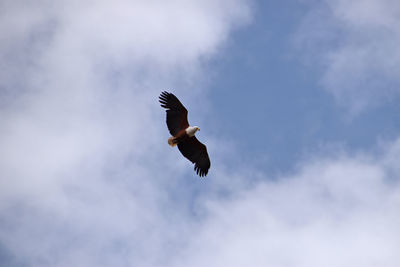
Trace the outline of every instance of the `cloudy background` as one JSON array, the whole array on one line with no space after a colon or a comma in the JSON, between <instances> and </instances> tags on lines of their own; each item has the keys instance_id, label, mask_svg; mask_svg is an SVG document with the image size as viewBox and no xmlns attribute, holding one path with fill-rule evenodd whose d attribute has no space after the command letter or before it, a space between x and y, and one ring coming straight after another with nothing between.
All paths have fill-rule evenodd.
<instances>
[{"instance_id":1,"label":"cloudy background","mask_svg":"<svg viewBox=\"0 0 400 267\"><path fill-rule=\"evenodd\" d=\"M14 1L2 0L0 7L0 266L278 266L394 266L400 265L400 184L400 105L400 4L394 0L254 1L243 0L193 1ZM158 94L165 90L174 92L189 109L189 121L201 127L198 138L207 144L212 162L209 174L205 180L195 176L191 164L166 144L168 133L165 124L165 112L158 106Z\"/></svg>"}]
</instances>

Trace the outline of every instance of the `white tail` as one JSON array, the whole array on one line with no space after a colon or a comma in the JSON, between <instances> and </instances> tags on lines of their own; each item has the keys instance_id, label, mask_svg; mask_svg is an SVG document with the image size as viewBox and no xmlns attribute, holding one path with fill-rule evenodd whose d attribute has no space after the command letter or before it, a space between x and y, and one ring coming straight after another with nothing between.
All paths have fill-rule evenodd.
<instances>
[{"instance_id":1,"label":"white tail","mask_svg":"<svg viewBox=\"0 0 400 267\"><path fill-rule=\"evenodd\" d=\"M174 137L170 137L168 140L168 144L172 147L176 146L177 145L177 141Z\"/></svg>"}]
</instances>

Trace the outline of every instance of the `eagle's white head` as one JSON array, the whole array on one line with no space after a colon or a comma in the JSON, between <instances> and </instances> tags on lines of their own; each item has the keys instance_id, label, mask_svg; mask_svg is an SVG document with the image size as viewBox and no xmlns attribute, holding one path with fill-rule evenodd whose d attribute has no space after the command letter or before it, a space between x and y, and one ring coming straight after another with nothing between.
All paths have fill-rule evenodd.
<instances>
[{"instance_id":1,"label":"eagle's white head","mask_svg":"<svg viewBox=\"0 0 400 267\"><path fill-rule=\"evenodd\" d=\"M189 137L193 137L197 131L200 131L200 128L197 126L190 126L185 130L187 134Z\"/></svg>"}]
</instances>

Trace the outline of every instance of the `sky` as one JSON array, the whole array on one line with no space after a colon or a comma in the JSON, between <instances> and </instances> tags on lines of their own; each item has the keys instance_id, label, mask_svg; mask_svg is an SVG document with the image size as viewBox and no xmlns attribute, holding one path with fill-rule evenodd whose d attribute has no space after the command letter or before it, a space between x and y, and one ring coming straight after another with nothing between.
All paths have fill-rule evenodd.
<instances>
[{"instance_id":1,"label":"sky","mask_svg":"<svg viewBox=\"0 0 400 267\"><path fill-rule=\"evenodd\" d=\"M74 1L4 1L0 3L0 230L0 266L117 266L166 267L195 266L348 267L399 266L400 229L400 170L398 163L400 156L400 26L400 2L392 0L312 0L272 1L242 0L164 1L158 0ZM211 168L205 180L195 175L193 165L167 144L169 134L165 124L165 111L159 106L158 97L163 90L173 92L189 110L189 123L200 126L197 138L207 145L211 160Z\"/></svg>"}]
</instances>

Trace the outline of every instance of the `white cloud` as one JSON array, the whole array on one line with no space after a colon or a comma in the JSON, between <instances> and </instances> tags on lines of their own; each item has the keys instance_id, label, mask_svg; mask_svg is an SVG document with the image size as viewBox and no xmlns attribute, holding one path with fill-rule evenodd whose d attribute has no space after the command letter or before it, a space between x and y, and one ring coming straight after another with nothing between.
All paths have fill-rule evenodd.
<instances>
[{"instance_id":1,"label":"white cloud","mask_svg":"<svg viewBox=\"0 0 400 267\"><path fill-rule=\"evenodd\" d=\"M166 146L167 130L163 122L165 118L157 99L160 92L171 87L183 97L187 92L196 97L194 85L201 72L201 61L215 53L233 28L249 20L249 8L246 1L119 1L38 1L33 4L29 1L2 1L0 11L0 60L2 69L0 80L0 171L0 256L0 262L9 266L13 262L36 266L120 266L136 264L150 266L167 255L162 249L176 233L165 230L177 219L168 217L178 208L178 200L170 201L172 185L177 185L170 178L188 168L188 163L182 159L177 167L168 156L177 154Z\"/></svg>"},{"instance_id":2,"label":"white cloud","mask_svg":"<svg viewBox=\"0 0 400 267\"><path fill-rule=\"evenodd\" d=\"M397 165L398 142L390 145L380 157L361 153L355 156L342 155L335 158L315 159L310 162L305 162L295 174L285 177L280 177L274 181L258 183L251 189L237 192L233 197L224 200L216 199L207 201L208 218L199 225L190 246L176 262L176 266L334 266L398 266L400 259L397 250L400 244L398 224L400 217L398 211L400 204L399 172L390 169Z\"/></svg>"},{"instance_id":3,"label":"white cloud","mask_svg":"<svg viewBox=\"0 0 400 267\"><path fill-rule=\"evenodd\" d=\"M336 97L339 103L345 106L355 114L367 108L391 101L394 97L398 97L400 92L400 50L398 45L400 41L400 6L398 1L388 0L357 0L353 1L327 0L319 3L310 3L310 12L303 21L297 33L296 39L300 48L299 53L306 53L306 58L318 66L322 66L321 77L321 84Z\"/></svg>"},{"instance_id":4,"label":"white cloud","mask_svg":"<svg viewBox=\"0 0 400 267\"><path fill-rule=\"evenodd\" d=\"M3 180L3 192L8 195L11 177L19 184L19 179L28 179L36 185L45 181L51 183L58 174L78 168L83 168L105 163L109 157L124 157L128 154L139 155L155 144L148 141L162 136L163 125L154 124L153 120L165 115L158 109L157 116L151 108L156 105L159 92L173 86L182 92L179 85L185 85L192 91L194 80L185 80L185 76L192 77L198 73L200 58L210 56L226 38L232 27L247 20L249 11L245 1L169 1L120 1L111 3L107 1L86 2L74 1L58 2L57 6L51 1L41 1L35 7L26 2L11 1L2 3L1 30L3 39L1 43L2 74L5 78L1 80L2 95L1 124L4 129L1 133L2 147L2 170L8 178Z\"/></svg>"}]
</instances>

